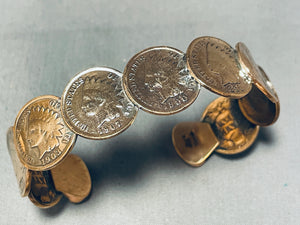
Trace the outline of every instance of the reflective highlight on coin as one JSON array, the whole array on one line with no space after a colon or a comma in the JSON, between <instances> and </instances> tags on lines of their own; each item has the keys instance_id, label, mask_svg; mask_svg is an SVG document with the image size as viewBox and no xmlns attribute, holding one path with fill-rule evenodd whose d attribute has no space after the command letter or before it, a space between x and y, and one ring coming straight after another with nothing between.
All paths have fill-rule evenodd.
<instances>
[{"instance_id":1,"label":"reflective highlight on coin","mask_svg":"<svg viewBox=\"0 0 300 225\"><path fill-rule=\"evenodd\" d=\"M76 135L68 129L68 128L64 123L60 113L60 99L55 96L48 95L46 96L41 96L33 99L26 104L20 111L15 122L15 132L14 136L17 150L20 161L28 168L31 170L41 171L50 169L60 162L71 150L76 140Z\"/></svg>"},{"instance_id":2,"label":"reflective highlight on coin","mask_svg":"<svg viewBox=\"0 0 300 225\"><path fill-rule=\"evenodd\" d=\"M239 109L238 105L237 100L235 100L223 97L219 97L219 98L210 103L204 112L202 116L202 121L210 124L214 133L218 139L220 143L219 147L215 150L219 153L224 154L235 154L240 153L244 151L250 147L254 142L258 134L259 130L259 126L253 124L248 121L243 115Z\"/></svg>"},{"instance_id":3,"label":"reflective highlight on coin","mask_svg":"<svg viewBox=\"0 0 300 225\"><path fill-rule=\"evenodd\" d=\"M198 167L202 165L205 161L213 152L219 144L219 142L208 123L194 122L184 122L178 124L173 128L172 135L172 141L178 155L188 164L192 166Z\"/></svg>"},{"instance_id":4,"label":"reflective highlight on coin","mask_svg":"<svg viewBox=\"0 0 300 225\"><path fill-rule=\"evenodd\" d=\"M84 137L92 139L103 139L110 138L117 135L129 127L133 122L137 114L138 109L125 95L122 88L121 79L122 75L119 71L105 67L95 67L84 71L75 76L68 84L62 96L62 112L65 122L72 131Z\"/></svg>"},{"instance_id":5,"label":"reflective highlight on coin","mask_svg":"<svg viewBox=\"0 0 300 225\"><path fill-rule=\"evenodd\" d=\"M51 171L30 171L32 175L31 188L30 192L28 196L32 203L39 207L40 208L49 208L54 206L61 200L62 196L62 194L56 191L54 187L50 172Z\"/></svg>"},{"instance_id":6,"label":"reflective highlight on coin","mask_svg":"<svg viewBox=\"0 0 300 225\"><path fill-rule=\"evenodd\" d=\"M251 122L257 125L262 126L268 126L276 122L279 116L280 110L280 106L278 98L277 99L278 101L273 102L262 92L260 90L256 85L253 85L252 89L249 94L242 98L238 100L238 103L241 111L246 118ZM260 71L260 73L264 76L267 81L269 79L261 67L258 67ZM276 96L278 95L274 92Z\"/></svg>"},{"instance_id":7,"label":"reflective highlight on coin","mask_svg":"<svg viewBox=\"0 0 300 225\"><path fill-rule=\"evenodd\" d=\"M223 96L235 98L240 98L248 94L251 89L250 78L241 73L235 54L235 50L227 43L219 39L212 37L199 37L192 41L187 50L187 66L191 73L198 82L205 87L215 93Z\"/></svg>"},{"instance_id":8,"label":"reflective highlight on coin","mask_svg":"<svg viewBox=\"0 0 300 225\"><path fill-rule=\"evenodd\" d=\"M13 127L10 127L7 132L7 143L8 151L10 155L14 170L17 180L21 196L23 197L27 196L30 190L31 178L31 174L28 170L20 161L18 157L16 148L14 142L14 138Z\"/></svg>"},{"instance_id":9,"label":"reflective highlight on coin","mask_svg":"<svg viewBox=\"0 0 300 225\"><path fill-rule=\"evenodd\" d=\"M123 83L126 93L130 99L142 109L153 114L164 115L168 115L176 113L188 107L197 98L200 88L198 83L191 77L186 68L186 64L183 58L184 54L179 50L169 47L159 46L146 49L138 53L130 59L124 70Z\"/></svg>"},{"instance_id":10,"label":"reflective highlight on coin","mask_svg":"<svg viewBox=\"0 0 300 225\"><path fill-rule=\"evenodd\" d=\"M51 170L53 180L56 190L62 192L70 201L74 203L78 203L82 201L90 194L91 188L91 178L88 169L82 159L78 156L71 154L69 154L64 161L57 166Z\"/></svg>"},{"instance_id":11,"label":"reflective highlight on coin","mask_svg":"<svg viewBox=\"0 0 300 225\"><path fill-rule=\"evenodd\" d=\"M259 69L259 67L255 62L249 50L244 43L240 42L236 44L236 46L237 54L241 65L244 71L251 77L252 81L257 88L263 93L274 103L279 102L279 100L276 92L268 77L262 69Z\"/></svg>"}]
</instances>

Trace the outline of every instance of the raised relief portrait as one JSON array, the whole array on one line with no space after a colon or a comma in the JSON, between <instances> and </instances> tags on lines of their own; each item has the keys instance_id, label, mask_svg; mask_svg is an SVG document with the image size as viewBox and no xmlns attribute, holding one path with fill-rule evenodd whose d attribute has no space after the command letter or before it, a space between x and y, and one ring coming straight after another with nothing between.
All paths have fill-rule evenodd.
<instances>
[{"instance_id":1,"label":"raised relief portrait","mask_svg":"<svg viewBox=\"0 0 300 225\"><path fill-rule=\"evenodd\" d=\"M30 148L28 154L36 157L40 159L44 156L45 153L51 151L60 145L59 139L62 135L61 129L63 129L63 125L60 123L60 119L57 113L47 108L36 106L31 109L28 115L27 120L27 129L24 130L22 135L28 143Z\"/></svg>"},{"instance_id":2,"label":"raised relief portrait","mask_svg":"<svg viewBox=\"0 0 300 225\"><path fill-rule=\"evenodd\" d=\"M239 82L232 82L236 80L236 74L232 73L231 73L226 74L226 76L223 75L224 71L231 69L227 67L226 63L226 59L223 58L232 58L232 52L231 48L208 43L206 45L206 61L207 67L210 72L215 75L213 79L218 80L218 82L224 86L232 85L233 87L239 84Z\"/></svg>"},{"instance_id":3,"label":"raised relief portrait","mask_svg":"<svg viewBox=\"0 0 300 225\"><path fill-rule=\"evenodd\" d=\"M176 65L169 64L162 60L157 63L156 68L145 68L146 73L145 78L145 85L152 94L156 95L160 99L160 103L163 104L168 100L176 97L184 93L184 89L188 87L190 80L188 79L186 74L182 74L180 69L177 68Z\"/></svg>"},{"instance_id":4,"label":"raised relief portrait","mask_svg":"<svg viewBox=\"0 0 300 225\"><path fill-rule=\"evenodd\" d=\"M96 128L100 128L103 124L109 122L118 118L122 115L129 116L128 112L123 111L128 109L130 109L123 97L121 92L122 90L119 84L118 80L121 80L117 77L114 77L113 74L108 74L108 77L104 79L98 78L95 76L85 78L84 83L82 89L82 96L81 109L86 117L93 117L93 119L96 119L97 123L95 124ZM134 107L132 104L132 111Z\"/></svg>"}]
</instances>

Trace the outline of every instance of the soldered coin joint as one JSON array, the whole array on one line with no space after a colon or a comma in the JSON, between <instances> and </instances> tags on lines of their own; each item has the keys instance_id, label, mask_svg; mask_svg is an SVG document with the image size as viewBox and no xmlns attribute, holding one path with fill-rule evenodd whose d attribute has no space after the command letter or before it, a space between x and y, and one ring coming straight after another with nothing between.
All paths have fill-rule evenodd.
<instances>
[{"instance_id":1,"label":"soldered coin joint","mask_svg":"<svg viewBox=\"0 0 300 225\"><path fill-rule=\"evenodd\" d=\"M196 167L201 166L214 151L226 155L240 154L248 149L254 142L258 134L260 126L267 126L277 122L280 110L279 99L275 90L264 70L256 64L249 50L244 43L239 42L234 49L227 43L217 38L205 36L194 39L188 47L186 53L174 48L166 46L157 46L148 48L139 52L130 59L124 70L124 75L117 70L107 67L96 67L85 70L71 79L64 90L61 98L52 95L40 96L29 101L19 112L14 125L7 131L7 144L19 186L21 196L27 196L37 206L41 208L48 208L56 205L64 194L72 203L80 203L90 195L92 184L90 174L84 162L77 156L69 154L75 143L77 135L94 140L100 140L114 137L127 129L135 120L139 107L147 112L158 115L169 115L177 113L189 107L196 99L202 86L215 93L222 96L210 103L205 110L200 122L185 122L177 124L172 130L172 140L176 151L180 158L190 165Z\"/></svg>"}]
</instances>

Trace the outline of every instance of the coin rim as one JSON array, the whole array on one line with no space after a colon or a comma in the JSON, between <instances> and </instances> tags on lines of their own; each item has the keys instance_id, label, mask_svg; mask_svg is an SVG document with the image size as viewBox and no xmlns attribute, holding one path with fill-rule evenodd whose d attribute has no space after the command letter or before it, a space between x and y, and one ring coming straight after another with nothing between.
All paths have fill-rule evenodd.
<instances>
[{"instance_id":1,"label":"coin rim","mask_svg":"<svg viewBox=\"0 0 300 225\"><path fill-rule=\"evenodd\" d=\"M6 136L7 138L10 131L12 133L13 143L14 149L16 152L17 157L21 164L26 168L26 172L25 177L26 181L25 185L23 189L20 189L20 185L18 183L19 190L19 194L20 192L21 197L25 197L28 196L29 193L31 188L31 174L28 169L29 168L25 167L23 163L21 163L21 162L18 155L17 150L15 147L16 145L15 146L14 130L14 126L10 126L7 131ZM15 174L14 164L13 167L14 172ZM8 144L7 142L7 146L8 148ZM18 179L17 182L19 182ZM8 150L10 151L9 148ZM10 153L9 154L10 156ZM13 165L13 162L12 163Z\"/></svg>"},{"instance_id":2,"label":"coin rim","mask_svg":"<svg viewBox=\"0 0 300 225\"><path fill-rule=\"evenodd\" d=\"M36 200L35 196L33 195L31 191L30 191L27 197L28 197L33 204L38 207L42 209L47 209L53 207L59 203L63 196L61 193L57 192L58 197L56 198L54 202L50 204L46 204L44 205L40 203L40 202Z\"/></svg>"},{"instance_id":3,"label":"coin rim","mask_svg":"<svg viewBox=\"0 0 300 225\"><path fill-rule=\"evenodd\" d=\"M261 126L269 126L273 124L278 120L280 112L280 103L277 94L274 89L274 92L277 97L278 101L274 102L265 95L268 100L273 104L275 105L275 114L272 121L270 122L259 122L254 118L248 115L245 109L241 100L243 99L239 99L238 101L239 107L241 111L245 118L249 120L252 123ZM264 74L265 76L269 81L268 77L262 68L258 65L258 67ZM259 89L257 90L261 91L256 85L255 86ZM262 94L264 94L263 91ZM245 98L247 97L246 95Z\"/></svg>"},{"instance_id":4,"label":"coin rim","mask_svg":"<svg viewBox=\"0 0 300 225\"><path fill-rule=\"evenodd\" d=\"M54 191L55 189L56 197L57 197L53 202L45 204L41 204L36 198L33 194L31 190L30 191L28 195L28 197L33 204L40 208L45 209L50 208L58 204L62 198L63 196L63 194L61 192L57 191L55 187L53 182L52 177L50 170L48 170L44 172L48 172L50 176L49 175L49 180L50 178L52 183L53 189ZM50 186L48 185L47 185L48 187ZM32 178L32 173L31 176ZM30 170L29 172L31 172Z\"/></svg>"},{"instance_id":5,"label":"coin rim","mask_svg":"<svg viewBox=\"0 0 300 225\"><path fill-rule=\"evenodd\" d=\"M239 94L233 93L226 93L219 90L206 84L206 83L199 78L193 70L192 67L189 62L190 62L191 54L192 54L193 46L197 42L202 39L214 39L222 42L232 49L235 55L235 50L233 47L223 40L215 37L209 36L201 36L203 37L199 37L193 40L189 45L186 52L187 63L187 67L190 72L190 73L194 78L194 79L207 89L212 92L221 96L235 98L241 98L247 95L251 90L251 84L248 83L248 90L244 93ZM236 60L235 60L238 68L240 67L239 62ZM240 75L239 77L246 83L247 83Z\"/></svg>"},{"instance_id":6,"label":"coin rim","mask_svg":"<svg viewBox=\"0 0 300 225\"><path fill-rule=\"evenodd\" d=\"M18 113L18 114L15 120L14 127L14 143L17 151L18 157L21 162L24 166L30 170L39 171L45 171L50 169L54 167L60 163L68 154L70 152L71 152L75 144L77 139L77 136L74 132L74 135L72 139L69 143L68 146L69 144L68 150L66 150L64 154L60 159L60 160L55 162L55 161L56 160L52 161L56 163L50 163L46 165L48 166L36 166L28 165L23 159L20 155L19 150L17 143L16 130L17 124L24 110L32 104L38 101L46 99L49 99L61 101L62 100L58 97L53 95L41 95L43 96L39 96L32 99L25 104ZM61 114L60 110L57 111L59 112L61 116Z\"/></svg>"},{"instance_id":7,"label":"coin rim","mask_svg":"<svg viewBox=\"0 0 300 225\"><path fill-rule=\"evenodd\" d=\"M269 100L276 104L276 102L279 102L278 96L274 88L274 95L267 90L259 81L259 79L256 79L260 76L259 75L255 73L258 73L263 72L267 80L270 82L270 80L263 69L258 65L257 65L254 60L255 65L254 64L253 66L249 60L250 68L244 63L245 59L245 58L249 58L244 54L243 54L241 49L243 49L247 50L252 58L253 58L250 51L246 45L242 42L238 42L235 47L237 52L238 60L242 68L247 68L249 72L246 74L251 77L252 81L252 82L262 93L266 95ZM255 66L258 68L258 69L256 72Z\"/></svg>"},{"instance_id":8,"label":"coin rim","mask_svg":"<svg viewBox=\"0 0 300 225\"><path fill-rule=\"evenodd\" d=\"M75 80L88 73L98 71L103 72L110 72L115 74L121 77L121 82L122 84L122 80L123 74L119 71L113 68L101 66L102 67L95 67L89 68L75 75L68 83L63 92L61 99L61 111L62 117L65 123L71 131L80 136L88 139L95 140L103 140L111 138L116 136L120 134L126 130L132 125L136 118L139 110L137 106L133 103L135 106L136 112L134 116L132 118L129 123L117 132L110 134L112 135L101 136L97 136L86 134L81 133L74 129L72 125L67 121L67 117L65 114L65 109L64 111L65 105L65 99L69 89ZM123 85L122 86L124 95L128 98L129 102L130 101L124 90Z\"/></svg>"},{"instance_id":9,"label":"coin rim","mask_svg":"<svg viewBox=\"0 0 300 225\"><path fill-rule=\"evenodd\" d=\"M63 196L63 194L61 192L57 191L55 187L53 182L52 177L50 170L48 170L44 172L48 172L49 178L52 185L54 192L55 190L56 196L57 198L52 202L51 203L43 204L40 203L33 194L31 190L30 191L28 195L28 197L33 204L38 207L44 209L50 208L58 204L62 198ZM29 171L30 173L32 172L30 171ZM48 185L47 185L48 187L50 186ZM32 173L31 176L32 178Z\"/></svg>"},{"instance_id":10,"label":"coin rim","mask_svg":"<svg viewBox=\"0 0 300 225\"><path fill-rule=\"evenodd\" d=\"M196 79L195 81L197 85L197 91L195 98L190 101L191 102L176 110L174 110L167 112L157 111L150 109L150 108L139 103L134 99L134 95L132 94L128 85L128 79L127 79L129 75L131 66L129 68L129 63L130 65L132 61L134 61L145 53L155 50L170 50L177 53L182 55L183 58L185 53L175 48L167 46L153 46L148 48L147 48L137 53L132 57L131 58L126 65L124 70L122 80L123 80L122 84L128 98L136 105L142 110L152 114L159 115L170 115L178 113L184 110L190 106L197 98L200 92L200 86ZM190 72L189 75L191 75Z\"/></svg>"},{"instance_id":11,"label":"coin rim","mask_svg":"<svg viewBox=\"0 0 300 225\"><path fill-rule=\"evenodd\" d=\"M257 138L260 128L261 127L255 124L254 123L255 127L254 130L254 134L249 142L251 144L246 144L243 148L236 150L227 150L219 148L218 147L215 151L218 153L225 155L233 155L241 153L245 151L254 144L256 138ZM209 123L204 121L203 122L205 115L206 115L208 110L214 102L221 98L227 99L229 98L223 97L218 97L218 98L212 101L205 109L201 117L200 121L202 122ZM218 138L216 134L215 135L219 141L221 144L221 142ZM244 118L250 123L252 123L246 119L248 118ZM231 99L228 100L231 101ZM235 103L238 104L238 102ZM243 113L242 115L244 116ZM211 125L210 122L209 124Z\"/></svg>"}]
</instances>

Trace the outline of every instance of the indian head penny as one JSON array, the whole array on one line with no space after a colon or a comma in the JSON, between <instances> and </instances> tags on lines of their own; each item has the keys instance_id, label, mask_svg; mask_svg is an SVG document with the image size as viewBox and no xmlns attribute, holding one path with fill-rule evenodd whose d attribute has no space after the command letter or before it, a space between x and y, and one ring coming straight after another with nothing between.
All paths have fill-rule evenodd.
<instances>
[{"instance_id":1,"label":"indian head penny","mask_svg":"<svg viewBox=\"0 0 300 225\"><path fill-rule=\"evenodd\" d=\"M192 41L187 50L187 66L191 73L198 82L205 87L215 93L224 96L234 98L240 98L248 94L251 89L251 79L242 72L236 56L235 50L227 43L219 39L212 37L199 37Z\"/></svg>"},{"instance_id":2,"label":"indian head penny","mask_svg":"<svg viewBox=\"0 0 300 225\"><path fill-rule=\"evenodd\" d=\"M188 107L197 98L200 88L199 84L191 77L186 68L186 64L184 58L184 54L179 50L169 47L161 46L159 47L152 47L144 50L138 53L130 59L124 70L123 82L124 88L129 98L142 109L153 114L164 115L168 115L176 113Z\"/></svg>"},{"instance_id":3,"label":"indian head penny","mask_svg":"<svg viewBox=\"0 0 300 225\"><path fill-rule=\"evenodd\" d=\"M133 122L137 114L138 109L126 96L123 91L121 82L122 74L117 70L105 67L95 67L84 71L76 75L69 83L66 87L62 96L62 114L65 122L72 131L86 138L95 139L103 139L110 138L117 135L129 127Z\"/></svg>"},{"instance_id":4,"label":"indian head penny","mask_svg":"<svg viewBox=\"0 0 300 225\"><path fill-rule=\"evenodd\" d=\"M14 170L17 180L21 196L23 197L27 196L30 190L31 178L31 174L27 168L21 163L18 157L16 148L14 142L14 140L13 127L10 127L7 132L7 143L8 149L12 162Z\"/></svg>"},{"instance_id":5,"label":"indian head penny","mask_svg":"<svg viewBox=\"0 0 300 225\"><path fill-rule=\"evenodd\" d=\"M204 112L202 116L202 121L210 124L214 133L218 139L220 143L216 150L218 153L225 154L237 154L242 152L249 148L254 142L258 134L259 130L259 126L253 124L248 121L243 115L239 109L238 105L237 100L227 98L223 97L219 97L219 98L210 103Z\"/></svg>"},{"instance_id":6,"label":"indian head penny","mask_svg":"<svg viewBox=\"0 0 300 225\"><path fill-rule=\"evenodd\" d=\"M16 119L14 129L14 138L17 151L20 160L25 166L31 170L41 171L50 169L59 163L71 150L76 140L76 135L65 125L60 113L60 100L57 96L41 96L33 99L26 104L20 111Z\"/></svg>"}]
</instances>

